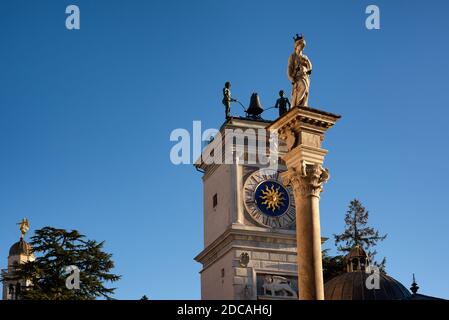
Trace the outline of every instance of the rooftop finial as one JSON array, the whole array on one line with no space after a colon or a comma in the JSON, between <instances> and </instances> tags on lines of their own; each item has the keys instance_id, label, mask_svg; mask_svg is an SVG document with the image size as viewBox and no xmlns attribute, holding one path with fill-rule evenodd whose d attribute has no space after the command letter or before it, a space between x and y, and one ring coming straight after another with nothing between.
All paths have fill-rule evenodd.
<instances>
[{"instance_id":1,"label":"rooftop finial","mask_svg":"<svg viewBox=\"0 0 449 320\"><path fill-rule=\"evenodd\" d=\"M18 221L17 225L21 226L19 227L21 232L21 239L24 239L24 237L27 231L29 230L30 226L29 222L27 218L24 218L19 222Z\"/></svg>"},{"instance_id":2,"label":"rooftop finial","mask_svg":"<svg viewBox=\"0 0 449 320\"><path fill-rule=\"evenodd\" d=\"M415 294L418 292L419 287L416 282L415 280L415 276L413 273L413 281L412 285L410 289L414 295Z\"/></svg>"}]
</instances>

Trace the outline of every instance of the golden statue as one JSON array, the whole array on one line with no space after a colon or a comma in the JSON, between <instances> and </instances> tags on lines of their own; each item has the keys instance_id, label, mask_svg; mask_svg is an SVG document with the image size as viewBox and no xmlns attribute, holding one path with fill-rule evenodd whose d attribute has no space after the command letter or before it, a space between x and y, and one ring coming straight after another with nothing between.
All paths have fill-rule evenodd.
<instances>
[{"instance_id":1,"label":"golden statue","mask_svg":"<svg viewBox=\"0 0 449 320\"><path fill-rule=\"evenodd\" d=\"M20 226L21 235L21 239L23 239L27 231L29 230L30 226L29 222L27 218L23 218L22 221L21 221L16 224Z\"/></svg>"}]
</instances>

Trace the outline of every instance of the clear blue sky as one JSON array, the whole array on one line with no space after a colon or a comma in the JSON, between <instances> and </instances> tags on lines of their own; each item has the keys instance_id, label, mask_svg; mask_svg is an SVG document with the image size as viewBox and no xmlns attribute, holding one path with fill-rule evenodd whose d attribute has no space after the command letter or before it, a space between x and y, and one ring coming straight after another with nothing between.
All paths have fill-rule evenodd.
<instances>
[{"instance_id":1,"label":"clear blue sky","mask_svg":"<svg viewBox=\"0 0 449 320\"><path fill-rule=\"evenodd\" d=\"M448 1L183 1L40 1L2 0L0 7L0 265L5 268L8 249L20 236L15 222L26 216L30 219L32 230L48 225L79 230L90 238L106 241L106 249L113 253L117 272L124 277L117 284L116 298L135 299L145 294L154 299L196 299L200 297L199 265L192 258L202 250L202 176L190 165L173 166L169 160L170 132L177 127L191 130L193 120L201 120L204 128L219 127L224 119L220 92L225 81L232 80L234 96L247 103L252 92L257 91L265 108L274 104L278 89L291 90L286 75L287 59L292 50L292 35L303 32L307 39L306 53L315 65L312 78L310 106L341 114L343 119L328 132L325 147L330 150L325 165L331 169L331 180L326 186L321 201L323 237L342 231L344 214L350 200L357 196L370 211L370 223L389 236L378 249L379 255L388 257L387 271L409 288L414 271L422 293L449 298L449 280L446 269L449 264L448 141L449 62ZM373 2L381 9L381 31L370 31L365 28L365 7ZM65 7L70 4L77 4L81 11L81 30L71 32L65 28ZM277 114L272 110L265 116L272 118Z\"/></svg>"}]
</instances>

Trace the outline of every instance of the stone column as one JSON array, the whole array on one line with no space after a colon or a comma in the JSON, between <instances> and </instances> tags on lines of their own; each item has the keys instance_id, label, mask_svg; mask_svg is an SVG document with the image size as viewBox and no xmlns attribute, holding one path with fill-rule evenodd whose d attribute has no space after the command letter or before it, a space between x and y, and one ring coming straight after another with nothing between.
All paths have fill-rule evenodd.
<instances>
[{"instance_id":1,"label":"stone column","mask_svg":"<svg viewBox=\"0 0 449 320\"><path fill-rule=\"evenodd\" d=\"M324 300L324 291L322 265L321 243L320 222L319 202L322 185L328 178L328 171L317 164L307 164L303 160L301 170L291 166L282 176L284 183L293 187L294 194L296 205L296 221L297 243L298 271L298 278L299 298L303 300Z\"/></svg>"},{"instance_id":2,"label":"stone column","mask_svg":"<svg viewBox=\"0 0 449 320\"><path fill-rule=\"evenodd\" d=\"M293 187L296 206L296 226L298 269L298 278L299 300L324 300L324 291L322 263L319 202L323 185L329 178L329 171L322 166L327 150L321 148L321 143L324 138L324 132L334 124L340 116L307 107L295 107L270 125L269 129L278 133L281 140L285 143L287 151L282 157L286 164L288 170L281 174L284 183Z\"/></svg>"}]
</instances>

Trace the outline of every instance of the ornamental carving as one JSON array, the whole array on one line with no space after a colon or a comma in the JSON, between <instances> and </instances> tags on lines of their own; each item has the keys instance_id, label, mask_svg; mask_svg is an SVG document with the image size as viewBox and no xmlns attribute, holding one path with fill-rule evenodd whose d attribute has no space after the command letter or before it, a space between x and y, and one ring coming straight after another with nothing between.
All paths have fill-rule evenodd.
<instances>
[{"instance_id":1,"label":"ornamental carving","mask_svg":"<svg viewBox=\"0 0 449 320\"><path fill-rule=\"evenodd\" d=\"M281 276L275 275L266 275L263 282L262 286L263 290L263 296L267 296L269 293L271 297L280 297L278 296L297 298L297 293L292 287L290 281L286 278Z\"/></svg>"},{"instance_id":2,"label":"ornamental carving","mask_svg":"<svg viewBox=\"0 0 449 320\"><path fill-rule=\"evenodd\" d=\"M330 178L329 170L324 168L319 164L310 164L302 160L300 164L299 168L295 167L291 168L286 172L283 173L282 176L284 184L292 186L296 194L298 193L304 197L311 196L320 197L320 194L323 188L324 183Z\"/></svg>"},{"instance_id":3,"label":"ornamental carving","mask_svg":"<svg viewBox=\"0 0 449 320\"><path fill-rule=\"evenodd\" d=\"M296 141L295 133L289 128L286 128L280 135L281 139L282 139L285 141L288 151L292 150L295 145Z\"/></svg>"}]
</instances>

